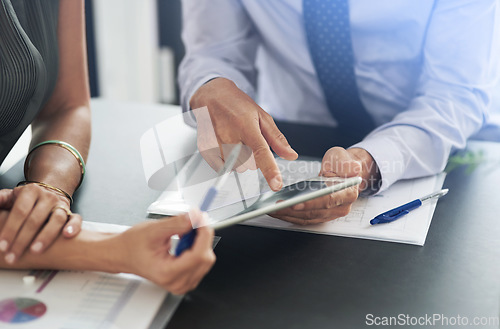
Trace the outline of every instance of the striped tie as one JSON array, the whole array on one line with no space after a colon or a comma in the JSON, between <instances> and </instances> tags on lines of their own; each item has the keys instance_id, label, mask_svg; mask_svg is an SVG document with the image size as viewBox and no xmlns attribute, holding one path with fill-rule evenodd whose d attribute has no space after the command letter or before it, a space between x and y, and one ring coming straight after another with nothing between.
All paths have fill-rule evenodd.
<instances>
[{"instance_id":1,"label":"striped tie","mask_svg":"<svg viewBox=\"0 0 500 329\"><path fill-rule=\"evenodd\" d=\"M337 121L341 132L351 136L353 140L359 141L374 128L373 120L366 111L359 97L354 71L354 61L350 30L349 5L348 0L303 0L303 10L305 27L309 48L319 81L322 87L329 110Z\"/></svg>"}]
</instances>

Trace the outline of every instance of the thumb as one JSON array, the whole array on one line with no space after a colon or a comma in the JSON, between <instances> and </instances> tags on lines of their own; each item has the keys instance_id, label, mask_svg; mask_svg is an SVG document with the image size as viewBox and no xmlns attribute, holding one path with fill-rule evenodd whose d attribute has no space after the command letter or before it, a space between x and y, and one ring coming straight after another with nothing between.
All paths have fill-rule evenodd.
<instances>
[{"instance_id":1,"label":"thumb","mask_svg":"<svg viewBox=\"0 0 500 329\"><path fill-rule=\"evenodd\" d=\"M322 161L322 165L320 175L325 176L352 177L360 175L362 170L362 164L358 161L353 158L349 152L343 148L339 147L333 147L326 152L324 156Z\"/></svg>"},{"instance_id":2,"label":"thumb","mask_svg":"<svg viewBox=\"0 0 500 329\"><path fill-rule=\"evenodd\" d=\"M206 212L202 212L197 208L192 208L186 215L189 220L191 224L192 228L197 228L207 226L209 221L208 216Z\"/></svg>"},{"instance_id":3,"label":"thumb","mask_svg":"<svg viewBox=\"0 0 500 329\"><path fill-rule=\"evenodd\" d=\"M168 236L169 237L176 234L181 236L189 232L193 228L188 214L183 214L173 217L168 217L163 219L156 222L153 227L154 235L158 237L164 237Z\"/></svg>"}]
</instances>

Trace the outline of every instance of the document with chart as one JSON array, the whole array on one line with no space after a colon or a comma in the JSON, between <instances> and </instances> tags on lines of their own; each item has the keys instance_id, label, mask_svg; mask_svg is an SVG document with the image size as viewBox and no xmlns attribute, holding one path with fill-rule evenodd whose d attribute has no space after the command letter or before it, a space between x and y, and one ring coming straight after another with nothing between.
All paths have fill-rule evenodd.
<instances>
[{"instance_id":1,"label":"document with chart","mask_svg":"<svg viewBox=\"0 0 500 329\"><path fill-rule=\"evenodd\" d=\"M110 274L98 272L39 270L22 271L0 270L0 328L10 329L39 329L43 328L60 329L87 329L91 328L108 329L148 329L168 293L164 290L150 282L134 275L122 274ZM28 275L32 280L24 280ZM95 224L100 226L106 224Z\"/></svg>"}]
</instances>

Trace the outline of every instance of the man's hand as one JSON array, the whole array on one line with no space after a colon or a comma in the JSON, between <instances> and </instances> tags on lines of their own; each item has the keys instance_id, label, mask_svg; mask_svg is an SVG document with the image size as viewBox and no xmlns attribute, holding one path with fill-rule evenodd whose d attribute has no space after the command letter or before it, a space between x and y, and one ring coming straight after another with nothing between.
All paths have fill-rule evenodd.
<instances>
[{"instance_id":1,"label":"man's hand","mask_svg":"<svg viewBox=\"0 0 500 329\"><path fill-rule=\"evenodd\" d=\"M358 176L362 177L363 181L360 185L345 189L320 198L314 199L274 213L271 216L296 224L305 225L323 223L334 219L340 217L346 216L350 211L353 202L357 200L360 191L370 188L374 188L380 179L376 163L368 152L363 149L357 148L346 150L340 147L335 147L330 149L326 152L322 161L322 168L319 176L331 177L335 176L342 177L353 177Z\"/></svg>"},{"instance_id":2,"label":"man's hand","mask_svg":"<svg viewBox=\"0 0 500 329\"><path fill-rule=\"evenodd\" d=\"M238 88L232 81L222 78L215 78L199 88L190 101L190 105L197 119L198 127L198 146L205 160L216 170L221 166L224 155L229 153L223 149L223 145L237 144L241 142L252 150L253 158L244 164L238 164L250 169L260 168L270 187L276 191L281 189L282 185L281 175L269 146L282 158L288 160L295 160L298 156L288 143L285 137L276 126L271 116L262 109L247 95ZM215 156L201 150L220 148L220 153ZM209 115L204 111L196 110L207 106Z\"/></svg>"}]
</instances>

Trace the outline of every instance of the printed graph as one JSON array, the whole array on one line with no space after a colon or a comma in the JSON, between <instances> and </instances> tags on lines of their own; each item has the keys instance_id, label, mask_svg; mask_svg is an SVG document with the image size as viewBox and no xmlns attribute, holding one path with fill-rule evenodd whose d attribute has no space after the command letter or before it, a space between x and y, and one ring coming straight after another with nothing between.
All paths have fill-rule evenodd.
<instances>
[{"instance_id":1,"label":"printed graph","mask_svg":"<svg viewBox=\"0 0 500 329\"><path fill-rule=\"evenodd\" d=\"M45 304L35 299L27 298L11 298L11 299L0 300L0 322L9 323L23 323L33 321L38 319L43 316L47 312L47 308Z\"/></svg>"}]
</instances>

